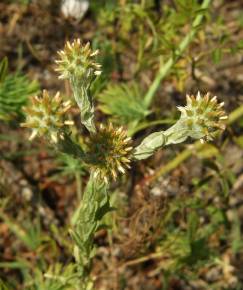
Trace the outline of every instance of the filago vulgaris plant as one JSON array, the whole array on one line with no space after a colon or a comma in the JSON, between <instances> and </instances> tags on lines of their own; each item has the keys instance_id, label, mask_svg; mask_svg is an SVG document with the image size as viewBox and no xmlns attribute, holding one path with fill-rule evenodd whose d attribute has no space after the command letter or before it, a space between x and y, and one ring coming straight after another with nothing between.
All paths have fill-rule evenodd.
<instances>
[{"instance_id":1,"label":"filago vulgaris plant","mask_svg":"<svg viewBox=\"0 0 243 290\"><path fill-rule=\"evenodd\" d=\"M212 140L220 131L224 130L227 117L223 109L224 103L218 103L217 97L212 97L208 94L203 96L198 92L197 96L186 95L186 106L177 108L181 114L179 120L171 127L165 131L155 132L146 137L138 146L134 147L132 140L127 134L125 128L116 128L110 123L96 125L95 120L93 99L90 93L90 88L93 82L101 73L101 65L95 61L98 51L92 51L89 43L83 46L78 38L71 43L67 42L63 50L58 52L57 69L60 79L67 79L70 83L76 103L79 108L81 116L81 122L89 132L89 138L86 144L80 144L74 140L70 126L74 125L73 121L67 118L67 113L71 106L71 102L63 101L59 93L52 97L46 90L40 97L33 97L29 106L25 108L26 120L21 126L32 129L30 140L36 137L45 137L48 142L58 150L75 158L85 163L90 170L90 177L83 195L82 200L77 210L70 233L74 243L74 255L77 267L77 271L82 285L80 289L93 289L93 281L90 275L92 260L95 254L94 235L102 226L102 219L105 214L112 210L109 199L109 184L121 174L126 174L130 167L131 161L136 161L148 158L158 150L168 145L184 142L187 138L199 139L203 142Z\"/></svg>"}]
</instances>

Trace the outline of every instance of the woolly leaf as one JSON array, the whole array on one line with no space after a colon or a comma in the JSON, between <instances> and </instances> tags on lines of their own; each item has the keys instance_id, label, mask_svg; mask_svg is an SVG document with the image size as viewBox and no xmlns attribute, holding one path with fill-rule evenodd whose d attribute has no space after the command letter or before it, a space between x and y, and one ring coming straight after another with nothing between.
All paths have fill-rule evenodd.
<instances>
[{"instance_id":1,"label":"woolly leaf","mask_svg":"<svg viewBox=\"0 0 243 290\"><path fill-rule=\"evenodd\" d=\"M106 185L98 180L94 173L92 173L89 181L86 187L83 197L82 203L79 209L78 216L75 220L74 229L70 231L74 241L78 248L78 253L79 254L75 253L75 257L81 268L85 269L88 265L88 261L90 261L94 254L95 249L93 241L95 233L100 227L104 215L111 210L109 201L109 197L106 191Z\"/></svg>"}]
</instances>

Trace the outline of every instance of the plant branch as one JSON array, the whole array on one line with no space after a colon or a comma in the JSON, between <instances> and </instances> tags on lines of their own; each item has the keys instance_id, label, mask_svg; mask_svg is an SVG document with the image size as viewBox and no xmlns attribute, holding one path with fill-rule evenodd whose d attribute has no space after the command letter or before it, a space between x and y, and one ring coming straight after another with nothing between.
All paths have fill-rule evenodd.
<instances>
[{"instance_id":1,"label":"plant branch","mask_svg":"<svg viewBox=\"0 0 243 290\"><path fill-rule=\"evenodd\" d=\"M155 174L149 177L147 181L149 182L149 183L166 174L170 172L177 167L183 162L185 161L192 155L196 152L206 146L198 141L192 145L193 149L191 147L182 151L182 152L171 161L157 170ZM243 105L232 112L229 116L229 118L227 124L230 125L234 123L236 121L243 116Z\"/></svg>"}]
</instances>

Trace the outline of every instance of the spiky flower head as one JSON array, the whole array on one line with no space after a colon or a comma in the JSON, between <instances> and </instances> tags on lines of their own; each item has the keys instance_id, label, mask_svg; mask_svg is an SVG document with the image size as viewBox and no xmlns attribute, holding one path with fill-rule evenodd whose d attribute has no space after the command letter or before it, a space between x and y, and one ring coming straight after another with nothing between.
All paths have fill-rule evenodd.
<instances>
[{"instance_id":1,"label":"spiky flower head","mask_svg":"<svg viewBox=\"0 0 243 290\"><path fill-rule=\"evenodd\" d=\"M61 129L66 125L73 125L73 122L69 120L64 120L64 114L69 110L71 106L69 101L63 103L59 93L59 92L53 97L50 96L46 90L44 90L41 98L37 96L31 98L31 104L23 109L26 114L26 121L20 125L23 127L31 128L32 132L29 138L31 140L37 136L47 136L51 141L55 143L58 141L58 137L61 137Z\"/></svg>"},{"instance_id":2,"label":"spiky flower head","mask_svg":"<svg viewBox=\"0 0 243 290\"><path fill-rule=\"evenodd\" d=\"M73 78L86 80L92 78L96 75L101 75L101 65L94 61L94 57L98 54L98 50L92 51L90 47L90 43L85 44L87 45L82 45L80 39L75 39L71 44L68 40L66 43L64 49L58 52L59 58L56 62L59 66L55 70L60 73L59 78L64 79L71 79Z\"/></svg>"},{"instance_id":3,"label":"spiky flower head","mask_svg":"<svg viewBox=\"0 0 243 290\"><path fill-rule=\"evenodd\" d=\"M127 132L121 127L117 129L113 128L113 126L110 122L110 124L106 126L100 125L96 133L92 134L88 142L88 162L94 170L97 177L107 183L111 179L115 180L120 172L124 174L126 169L131 167L129 166L132 148L131 143L131 138L127 136Z\"/></svg>"},{"instance_id":4,"label":"spiky flower head","mask_svg":"<svg viewBox=\"0 0 243 290\"><path fill-rule=\"evenodd\" d=\"M196 139L200 139L201 142L212 140L217 132L225 129L225 121L228 117L223 109L224 103L217 103L217 97L210 98L210 94L208 93L202 97L199 91L196 97L187 95L187 105L184 107L177 107L181 112L181 116L180 121L184 122L184 123L188 129L188 136Z\"/></svg>"}]
</instances>

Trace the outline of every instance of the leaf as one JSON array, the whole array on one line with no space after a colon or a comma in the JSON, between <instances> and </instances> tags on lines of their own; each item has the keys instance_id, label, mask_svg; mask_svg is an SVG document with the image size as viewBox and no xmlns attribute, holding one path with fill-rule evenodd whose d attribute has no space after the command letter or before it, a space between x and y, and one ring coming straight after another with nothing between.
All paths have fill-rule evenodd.
<instances>
[{"instance_id":1,"label":"leaf","mask_svg":"<svg viewBox=\"0 0 243 290\"><path fill-rule=\"evenodd\" d=\"M83 161L77 158L75 158L71 155L63 153L60 153L56 158L59 164L59 168L62 174L65 175L75 176L77 174L84 175L85 173L85 165ZM0 134L0 138L1 140L1 136ZM59 173L58 171L58 175L59 177Z\"/></svg>"},{"instance_id":2,"label":"leaf","mask_svg":"<svg viewBox=\"0 0 243 290\"><path fill-rule=\"evenodd\" d=\"M11 231L15 234L17 238L21 240L28 248L32 250L36 250L41 244L44 239L43 238L42 233L40 227L40 223L38 222L39 223L32 225L31 221L27 221L25 227L23 227L20 225L15 221L8 217L9 216L2 211L0 211L0 218L4 221Z\"/></svg>"},{"instance_id":3,"label":"leaf","mask_svg":"<svg viewBox=\"0 0 243 290\"><path fill-rule=\"evenodd\" d=\"M89 83L85 85L85 84L84 80L74 79L71 82L72 87L74 96L74 98L80 110L81 114L81 121L84 126L91 132L95 132L94 117L94 109L93 100L91 96L90 95L90 83Z\"/></svg>"},{"instance_id":4,"label":"leaf","mask_svg":"<svg viewBox=\"0 0 243 290\"><path fill-rule=\"evenodd\" d=\"M142 96L143 95L140 89L136 83L127 84L123 83L124 84L110 84L102 93L98 95L98 98L101 103L99 107L102 112L111 116L113 120L119 124L127 124L132 122L136 120L141 120L150 113L146 108L145 104L143 103Z\"/></svg>"},{"instance_id":5,"label":"leaf","mask_svg":"<svg viewBox=\"0 0 243 290\"><path fill-rule=\"evenodd\" d=\"M93 240L95 234L102 224L102 219L104 215L108 212L112 210L109 200L109 196L106 190L106 185L97 180L97 177L92 172L90 178L83 195L83 199L81 204L78 210L72 220L74 227L70 232L71 235L79 250L78 259L79 264L81 264L81 267L85 267L91 259L94 252L94 244ZM77 252L75 255L77 256Z\"/></svg>"},{"instance_id":6,"label":"leaf","mask_svg":"<svg viewBox=\"0 0 243 290\"><path fill-rule=\"evenodd\" d=\"M7 59L5 58L0 65L0 119L8 121L23 115L22 111L22 107L27 104L29 95L33 95L38 93L39 87L38 83L35 81L29 81L25 75L17 74L7 75Z\"/></svg>"},{"instance_id":7,"label":"leaf","mask_svg":"<svg viewBox=\"0 0 243 290\"><path fill-rule=\"evenodd\" d=\"M110 203L108 194L106 194L103 199L100 203L99 207L96 213L96 219L98 220L102 220L102 219L107 213L112 211L114 210L113 207L110 206Z\"/></svg>"}]
</instances>

